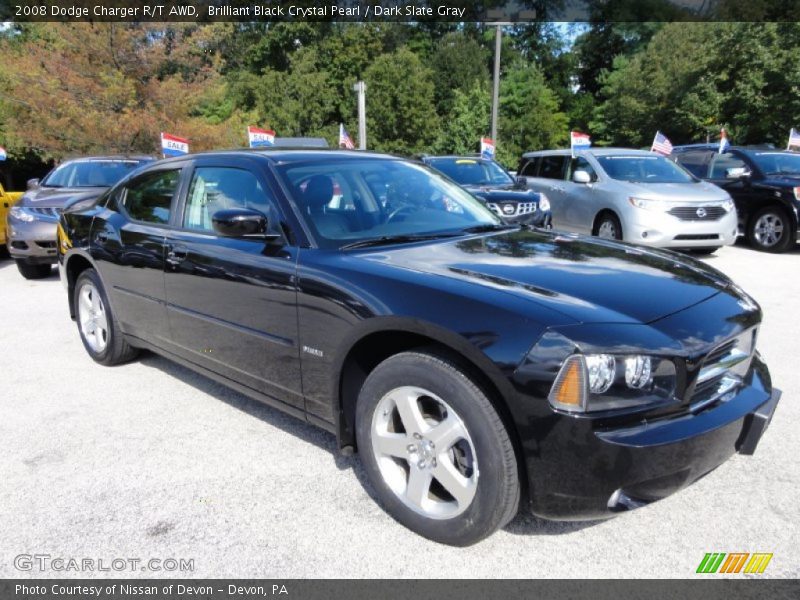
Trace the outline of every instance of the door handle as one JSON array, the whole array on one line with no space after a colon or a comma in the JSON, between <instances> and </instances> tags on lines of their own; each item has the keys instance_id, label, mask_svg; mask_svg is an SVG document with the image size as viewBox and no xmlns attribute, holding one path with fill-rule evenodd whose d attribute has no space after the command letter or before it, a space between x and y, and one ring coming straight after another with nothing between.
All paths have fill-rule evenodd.
<instances>
[{"instance_id":1,"label":"door handle","mask_svg":"<svg viewBox=\"0 0 800 600\"><path fill-rule=\"evenodd\" d=\"M167 255L166 262L173 266L177 266L181 263L187 258L188 252L187 248L180 246L170 246L169 250Z\"/></svg>"}]
</instances>

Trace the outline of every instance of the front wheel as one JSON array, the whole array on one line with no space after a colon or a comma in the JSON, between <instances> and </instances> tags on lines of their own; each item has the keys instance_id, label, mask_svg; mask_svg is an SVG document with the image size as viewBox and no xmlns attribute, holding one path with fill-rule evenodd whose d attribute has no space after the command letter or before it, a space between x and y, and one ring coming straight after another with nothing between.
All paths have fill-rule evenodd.
<instances>
[{"instance_id":1,"label":"front wheel","mask_svg":"<svg viewBox=\"0 0 800 600\"><path fill-rule=\"evenodd\" d=\"M126 362L135 357L138 351L127 343L109 304L102 282L94 269L87 269L80 274L74 287L74 303L78 330L85 349L95 361L106 366L110 366Z\"/></svg>"},{"instance_id":2,"label":"front wheel","mask_svg":"<svg viewBox=\"0 0 800 600\"><path fill-rule=\"evenodd\" d=\"M49 264L30 264L20 260L15 261L19 272L24 278L29 280L46 278L52 273L52 266Z\"/></svg>"},{"instance_id":3,"label":"front wheel","mask_svg":"<svg viewBox=\"0 0 800 600\"><path fill-rule=\"evenodd\" d=\"M758 250L773 253L785 252L793 244L794 232L791 227L791 222L786 212L779 207L765 207L754 214L748 223L747 237L752 246Z\"/></svg>"},{"instance_id":4,"label":"front wheel","mask_svg":"<svg viewBox=\"0 0 800 600\"><path fill-rule=\"evenodd\" d=\"M405 352L386 359L370 373L359 395L356 414L356 430L359 453L370 479L387 511L402 524L419 534L437 542L459 546L470 545L488 536L511 520L519 508L520 486L516 456L506 428L487 396L467 373L455 362L432 353Z\"/></svg>"},{"instance_id":5,"label":"front wheel","mask_svg":"<svg viewBox=\"0 0 800 600\"><path fill-rule=\"evenodd\" d=\"M621 223L615 214L605 213L598 221L594 232L596 236L604 239L621 240L623 239Z\"/></svg>"}]
</instances>

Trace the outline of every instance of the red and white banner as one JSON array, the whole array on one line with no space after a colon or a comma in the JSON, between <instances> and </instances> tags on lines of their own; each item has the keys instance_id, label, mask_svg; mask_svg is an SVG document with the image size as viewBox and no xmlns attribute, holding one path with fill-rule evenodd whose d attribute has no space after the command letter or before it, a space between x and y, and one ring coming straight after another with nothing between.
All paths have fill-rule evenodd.
<instances>
[{"instance_id":1,"label":"red and white banner","mask_svg":"<svg viewBox=\"0 0 800 600\"><path fill-rule=\"evenodd\" d=\"M180 156L189 153L189 140L170 134L161 132L161 140L162 152L164 156Z\"/></svg>"},{"instance_id":2,"label":"red and white banner","mask_svg":"<svg viewBox=\"0 0 800 600\"><path fill-rule=\"evenodd\" d=\"M275 132L272 130L266 130L251 126L247 127L249 146L252 148L274 146L275 136Z\"/></svg>"}]
</instances>

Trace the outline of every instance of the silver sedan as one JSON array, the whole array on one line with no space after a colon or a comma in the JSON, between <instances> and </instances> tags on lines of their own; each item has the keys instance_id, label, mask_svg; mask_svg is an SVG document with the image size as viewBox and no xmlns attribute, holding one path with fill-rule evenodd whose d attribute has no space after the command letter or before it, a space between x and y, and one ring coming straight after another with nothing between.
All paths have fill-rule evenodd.
<instances>
[{"instance_id":1,"label":"silver sedan","mask_svg":"<svg viewBox=\"0 0 800 600\"><path fill-rule=\"evenodd\" d=\"M737 236L737 217L734 204L728 193L713 184L700 181L683 168L655 153L636 150L606 148L577 151L574 157L568 149L525 153L520 164L519 175L525 177L529 188L546 194L551 201L553 228L659 247L688 248L711 253L723 245L733 245Z\"/></svg>"}]
</instances>

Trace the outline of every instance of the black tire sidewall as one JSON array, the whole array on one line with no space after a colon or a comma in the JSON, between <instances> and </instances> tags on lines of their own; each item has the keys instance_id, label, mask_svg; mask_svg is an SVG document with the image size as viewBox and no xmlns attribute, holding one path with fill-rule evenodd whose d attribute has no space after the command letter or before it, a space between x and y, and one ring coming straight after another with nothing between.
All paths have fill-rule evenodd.
<instances>
[{"instance_id":1,"label":"black tire sidewall","mask_svg":"<svg viewBox=\"0 0 800 600\"><path fill-rule=\"evenodd\" d=\"M356 431L360 457L381 500L394 518L410 529L432 540L452 545L470 545L489 535L505 523L495 514L506 505L501 493L505 488L502 444L490 424L492 415L486 413L487 398L484 404L476 400L475 395L481 392L446 368L437 368L436 363L425 362L424 355L406 353L386 360L372 372L361 390L356 411ZM451 519L438 520L425 517L408 508L384 482L371 448L371 427L374 410L382 397L393 388L410 385L426 389L440 397L456 411L469 432L477 458L479 476L476 494L470 506L461 514Z\"/></svg>"},{"instance_id":2,"label":"black tire sidewall","mask_svg":"<svg viewBox=\"0 0 800 600\"><path fill-rule=\"evenodd\" d=\"M32 280L37 279L42 279L48 277L52 271L52 265L29 264L20 260L15 260L19 273L26 279Z\"/></svg>"},{"instance_id":3,"label":"black tire sidewall","mask_svg":"<svg viewBox=\"0 0 800 600\"><path fill-rule=\"evenodd\" d=\"M77 325L81 341L88 354L96 361L102 363L108 359L112 352L116 339L117 333L113 321L113 316L109 302L104 288L97 273L94 269L87 269L81 273L75 283L73 300L74 304ZM88 282L92 283L101 296L105 310L107 323L107 339L105 347L102 352L97 352L93 350L84 337L80 322L80 314L79 299L80 291L83 285Z\"/></svg>"}]
</instances>

